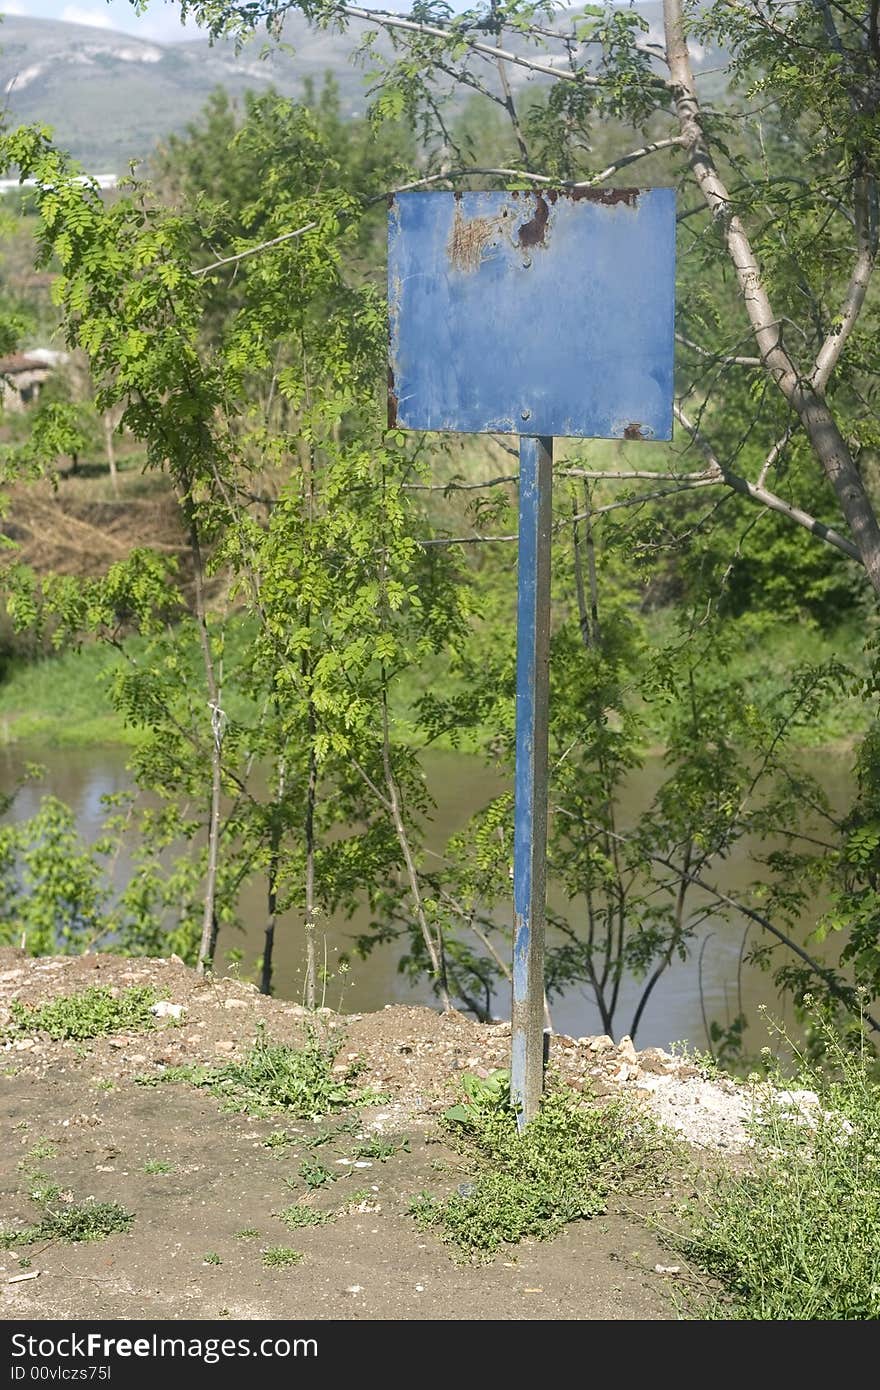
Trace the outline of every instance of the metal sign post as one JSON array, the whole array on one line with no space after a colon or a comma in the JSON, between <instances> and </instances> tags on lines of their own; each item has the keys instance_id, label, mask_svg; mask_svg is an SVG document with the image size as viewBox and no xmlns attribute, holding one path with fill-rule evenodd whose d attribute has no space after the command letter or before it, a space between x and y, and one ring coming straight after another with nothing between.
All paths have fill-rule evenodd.
<instances>
[{"instance_id":1,"label":"metal sign post","mask_svg":"<svg viewBox=\"0 0 880 1390\"><path fill-rule=\"evenodd\" d=\"M514 923L511 1092L523 1124L532 1118L540 1107L543 1078L544 930L545 926L547 826L551 523L552 519L552 439L523 436L520 443L514 851Z\"/></svg>"},{"instance_id":2,"label":"metal sign post","mask_svg":"<svg viewBox=\"0 0 880 1390\"><path fill-rule=\"evenodd\" d=\"M514 877L514 941L511 1092L520 1127L537 1114L543 1085L544 924L546 907L552 442L555 435L634 440L672 438L675 202L672 189L543 190L539 192L407 193L390 198L388 276L390 328L388 427L424 430L519 434L520 450Z\"/></svg>"}]
</instances>

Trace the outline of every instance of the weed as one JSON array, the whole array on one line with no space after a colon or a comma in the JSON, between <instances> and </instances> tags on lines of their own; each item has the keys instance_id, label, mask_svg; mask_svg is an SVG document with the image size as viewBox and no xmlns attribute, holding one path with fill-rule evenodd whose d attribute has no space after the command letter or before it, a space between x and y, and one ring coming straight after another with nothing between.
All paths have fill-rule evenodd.
<instances>
[{"instance_id":1,"label":"weed","mask_svg":"<svg viewBox=\"0 0 880 1390\"><path fill-rule=\"evenodd\" d=\"M386 1139L377 1134L359 1145L355 1150L355 1159L373 1159L384 1162L399 1152L410 1152L409 1141L406 1137L399 1141L392 1139Z\"/></svg>"},{"instance_id":2,"label":"weed","mask_svg":"<svg viewBox=\"0 0 880 1390\"><path fill-rule=\"evenodd\" d=\"M30 1269L32 1265L32 1261L29 1257L23 1256L19 1258L18 1264L20 1269L25 1270Z\"/></svg>"},{"instance_id":3,"label":"weed","mask_svg":"<svg viewBox=\"0 0 880 1390\"><path fill-rule=\"evenodd\" d=\"M303 1141L304 1147L311 1148L320 1147L337 1139L342 1136L355 1134L360 1128L360 1118L356 1115L348 1119L342 1121L332 1128L323 1128L314 1135Z\"/></svg>"},{"instance_id":4,"label":"weed","mask_svg":"<svg viewBox=\"0 0 880 1390\"><path fill-rule=\"evenodd\" d=\"M332 1220L332 1215L301 1203L294 1203L278 1212L279 1219L286 1225L289 1230L294 1230L306 1227L322 1225Z\"/></svg>"},{"instance_id":5,"label":"weed","mask_svg":"<svg viewBox=\"0 0 880 1390\"><path fill-rule=\"evenodd\" d=\"M161 1081L184 1081L208 1089L223 1099L228 1109L260 1116L285 1111L299 1118L313 1119L356 1103L373 1102L378 1096L353 1091L347 1074L334 1074L337 1047L321 1042L313 1033L301 1049L270 1041L261 1027L248 1053L241 1061L233 1060L216 1067L195 1066L169 1067L158 1077L137 1078L141 1084L157 1084Z\"/></svg>"},{"instance_id":6,"label":"weed","mask_svg":"<svg viewBox=\"0 0 880 1390\"><path fill-rule=\"evenodd\" d=\"M503 1112L509 1108L510 1073L506 1070L494 1070L486 1079L468 1074L462 1078L461 1084L465 1099L445 1112L444 1117L447 1121L469 1123L478 1119L480 1115Z\"/></svg>"},{"instance_id":7,"label":"weed","mask_svg":"<svg viewBox=\"0 0 880 1390\"><path fill-rule=\"evenodd\" d=\"M203 1263L206 1265L218 1266L222 1264L221 1256L216 1252L209 1252L204 1256Z\"/></svg>"},{"instance_id":8,"label":"weed","mask_svg":"<svg viewBox=\"0 0 880 1390\"><path fill-rule=\"evenodd\" d=\"M336 1181L339 1175L333 1172L322 1164L313 1160L305 1159L301 1163L299 1169L299 1175L309 1188L313 1190L332 1183Z\"/></svg>"},{"instance_id":9,"label":"weed","mask_svg":"<svg viewBox=\"0 0 880 1390\"><path fill-rule=\"evenodd\" d=\"M165 1175L174 1172L174 1165L169 1161L161 1159L147 1159L143 1165L143 1171L148 1174L153 1175Z\"/></svg>"},{"instance_id":10,"label":"weed","mask_svg":"<svg viewBox=\"0 0 880 1390\"><path fill-rule=\"evenodd\" d=\"M235 1239L247 1239L258 1238L260 1234L259 1230L256 1228L248 1227L235 1232Z\"/></svg>"},{"instance_id":11,"label":"weed","mask_svg":"<svg viewBox=\"0 0 880 1390\"><path fill-rule=\"evenodd\" d=\"M79 994L62 996L40 1005L30 1006L16 999L10 1006L11 1022L6 1032L12 1036L43 1031L53 1040L93 1038L126 1029L151 1027L154 1022L149 1008L158 1000L152 987L133 986L114 998L108 987L94 986Z\"/></svg>"},{"instance_id":12,"label":"weed","mask_svg":"<svg viewBox=\"0 0 880 1390\"><path fill-rule=\"evenodd\" d=\"M0 1231L0 1248L9 1248L19 1245L31 1245L44 1241L61 1240L72 1243L90 1242L105 1239L111 1235L128 1231L135 1217L116 1202L100 1203L87 1201L80 1203L72 1203L45 1210L39 1224L20 1229Z\"/></svg>"},{"instance_id":13,"label":"weed","mask_svg":"<svg viewBox=\"0 0 880 1390\"><path fill-rule=\"evenodd\" d=\"M283 1151L293 1142L293 1138L288 1134L286 1130L276 1130L271 1133L263 1143L264 1148L279 1150Z\"/></svg>"},{"instance_id":14,"label":"weed","mask_svg":"<svg viewBox=\"0 0 880 1390\"><path fill-rule=\"evenodd\" d=\"M300 1263L304 1257L302 1253L288 1247L277 1246L268 1248L263 1251L263 1263L266 1268L276 1269L287 1268Z\"/></svg>"},{"instance_id":15,"label":"weed","mask_svg":"<svg viewBox=\"0 0 880 1390\"><path fill-rule=\"evenodd\" d=\"M29 1197L36 1205L47 1205L57 1199L61 1192L60 1185L49 1182L40 1182L29 1191ZM44 1175L33 1175L40 1178Z\"/></svg>"},{"instance_id":16,"label":"weed","mask_svg":"<svg viewBox=\"0 0 880 1390\"><path fill-rule=\"evenodd\" d=\"M549 1092L540 1113L520 1135L512 1110L498 1096L466 1091L465 1119L455 1114L445 1122L454 1142L469 1162L472 1180L461 1184L457 1192L441 1200L423 1192L409 1207L421 1229L434 1229L466 1258L487 1258L504 1243L515 1243L526 1237L548 1239L568 1223L604 1212L611 1188L643 1170L658 1146L655 1130L641 1118L637 1124L623 1104L610 1104L598 1110L561 1086Z\"/></svg>"},{"instance_id":17,"label":"weed","mask_svg":"<svg viewBox=\"0 0 880 1390\"><path fill-rule=\"evenodd\" d=\"M851 1053L825 1022L818 1021L827 1046L824 1071L800 1057L799 1096L790 1079L782 1084L793 1105L787 1108L772 1094L766 1099L755 1134L754 1162L746 1173L717 1176L698 1201L685 1211L691 1230L675 1243L693 1263L720 1281L724 1293L698 1316L714 1320L880 1320L880 1281L877 1251L880 1247L880 1087L870 1076L871 1059L864 1053Z\"/></svg>"},{"instance_id":18,"label":"weed","mask_svg":"<svg viewBox=\"0 0 880 1390\"><path fill-rule=\"evenodd\" d=\"M109 1078L100 1078L95 1084L97 1088L108 1093L113 1092L117 1089L115 1083Z\"/></svg>"},{"instance_id":19,"label":"weed","mask_svg":"<svg viewBox=\"0 0 880 1390\"><path fill-rule=\"evenodd\" d=\"M19 1171L29 1172L33 1170L34 1165L57 1156L58 1149L50 1140L40 1139L30 1148L25 1156L17 1165Z\"/></svg>"}]
</instances>

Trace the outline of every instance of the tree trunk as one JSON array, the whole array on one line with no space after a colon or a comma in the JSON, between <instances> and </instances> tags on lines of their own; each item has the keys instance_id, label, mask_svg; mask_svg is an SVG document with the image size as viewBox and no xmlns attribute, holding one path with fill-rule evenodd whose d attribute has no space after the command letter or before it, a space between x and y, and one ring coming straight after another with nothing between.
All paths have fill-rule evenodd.
<instances>
[{"instance_id":1,"label":"tree trunk","mask_svg":"<svg viewBox=\"0 0 880 1390\"><path fill-rule=\"evenodd\" d=\"M880 597L880 525L855 462L832 413L815 382L823 386L829 374L822 361L812 373L804 375L784 345L779 320L774 313L748 235L715 164L703 130L699 103L683 26L682 0L664 0L667 63L673 87L673 99L691 168L712 216L720 227L736 274L765 370L799 418L835 494L875 593ZM860 265L857 288L861 290L870 270ZM859 252L860 262L865 258L864 247Z\"/></svg>"}]
</instances>

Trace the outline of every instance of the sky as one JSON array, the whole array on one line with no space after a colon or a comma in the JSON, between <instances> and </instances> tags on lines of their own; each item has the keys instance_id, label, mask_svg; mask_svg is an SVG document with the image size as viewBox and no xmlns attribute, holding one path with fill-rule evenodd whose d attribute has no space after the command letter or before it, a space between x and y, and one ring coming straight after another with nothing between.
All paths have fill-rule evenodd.
<instances>
[{"instance_id":1,"label":"sky","mask_svg":"<svg viewBox=\"0 0 880 1390\"><path fill-rule=\"evenodd\" d=\"M198 32L192 25L185 29L181 26L178 7L163 0L151 0L147 14L139 17L128 0L0 0L0 13L37 18L48 18L135 34L141 38L160 42L180 40L190 34L194 35Z\"/></svg>"},{"instance_id":2,"label":"sky","mask_svg":"<svg viewBox=\"0 0 880 1390\"><path fill-rule=\"evenodd\" d=\"M172 42L197 33L195 26L189 25L185 30L180 24L178 5L162 0L151 0L146 14L138 17L128 0L0 0L0 13L37 18L48 18L135 34L140 38L160 42ZM406 11L405 0L389 3L383 0L384 7ZM452 0L453 9L460 10L466 8L464 0Z\"/></svg>"},{"instance_id":3,"label":"sky","mask_svg":"<svg viewBox=\"0 0 880 1390\"><path fill-rule=\"evenodd\" d=\"M0 14L52 19L134 34L143 39L158 42L172 42L198 35L198 29L192 22L184 28L180 22L178 6L169 0L151 0L146 14L138 16L129 0L0 0ZM407 0L360 0L368 8L376 7L407 12ZM453 10L461 11L474 0L450 0Z\"/></svg>"}]
</instances>

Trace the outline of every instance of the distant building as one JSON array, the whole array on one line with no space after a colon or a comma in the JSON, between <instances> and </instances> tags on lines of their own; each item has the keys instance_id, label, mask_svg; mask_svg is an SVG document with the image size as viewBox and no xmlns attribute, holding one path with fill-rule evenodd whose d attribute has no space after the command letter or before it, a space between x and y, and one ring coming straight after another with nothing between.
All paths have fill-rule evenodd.
<instances>
[{"instance_id":1,"label":"distant building","mask_svg":"<svg viewBox=\"0 0 880 1390\"><path fill-rule=\"evenodd\" d=\"M0 386L2 390L2 408L11 412L21 412L38 400L41 389L50 374L67 360L67 354L49 349L38 348L22 353L17 353L0 358Z\"/></svg>"},{"instance_id":2,"label":"distant building","mask_svg":"<svg viewBox=\"0 0 880 1390\"><path fill-rule=\"evenodd\" d=\"M73 182L83 185L94 182L103 191L113 190L117 187L118 177L115 173L100 173L95 175L81 175L74 178ZM0 196L23 189L33 188L37 187L37 180L32 178L19 179L15 178L2 178L0 182Z\"/></svg>"}]
</instances>

